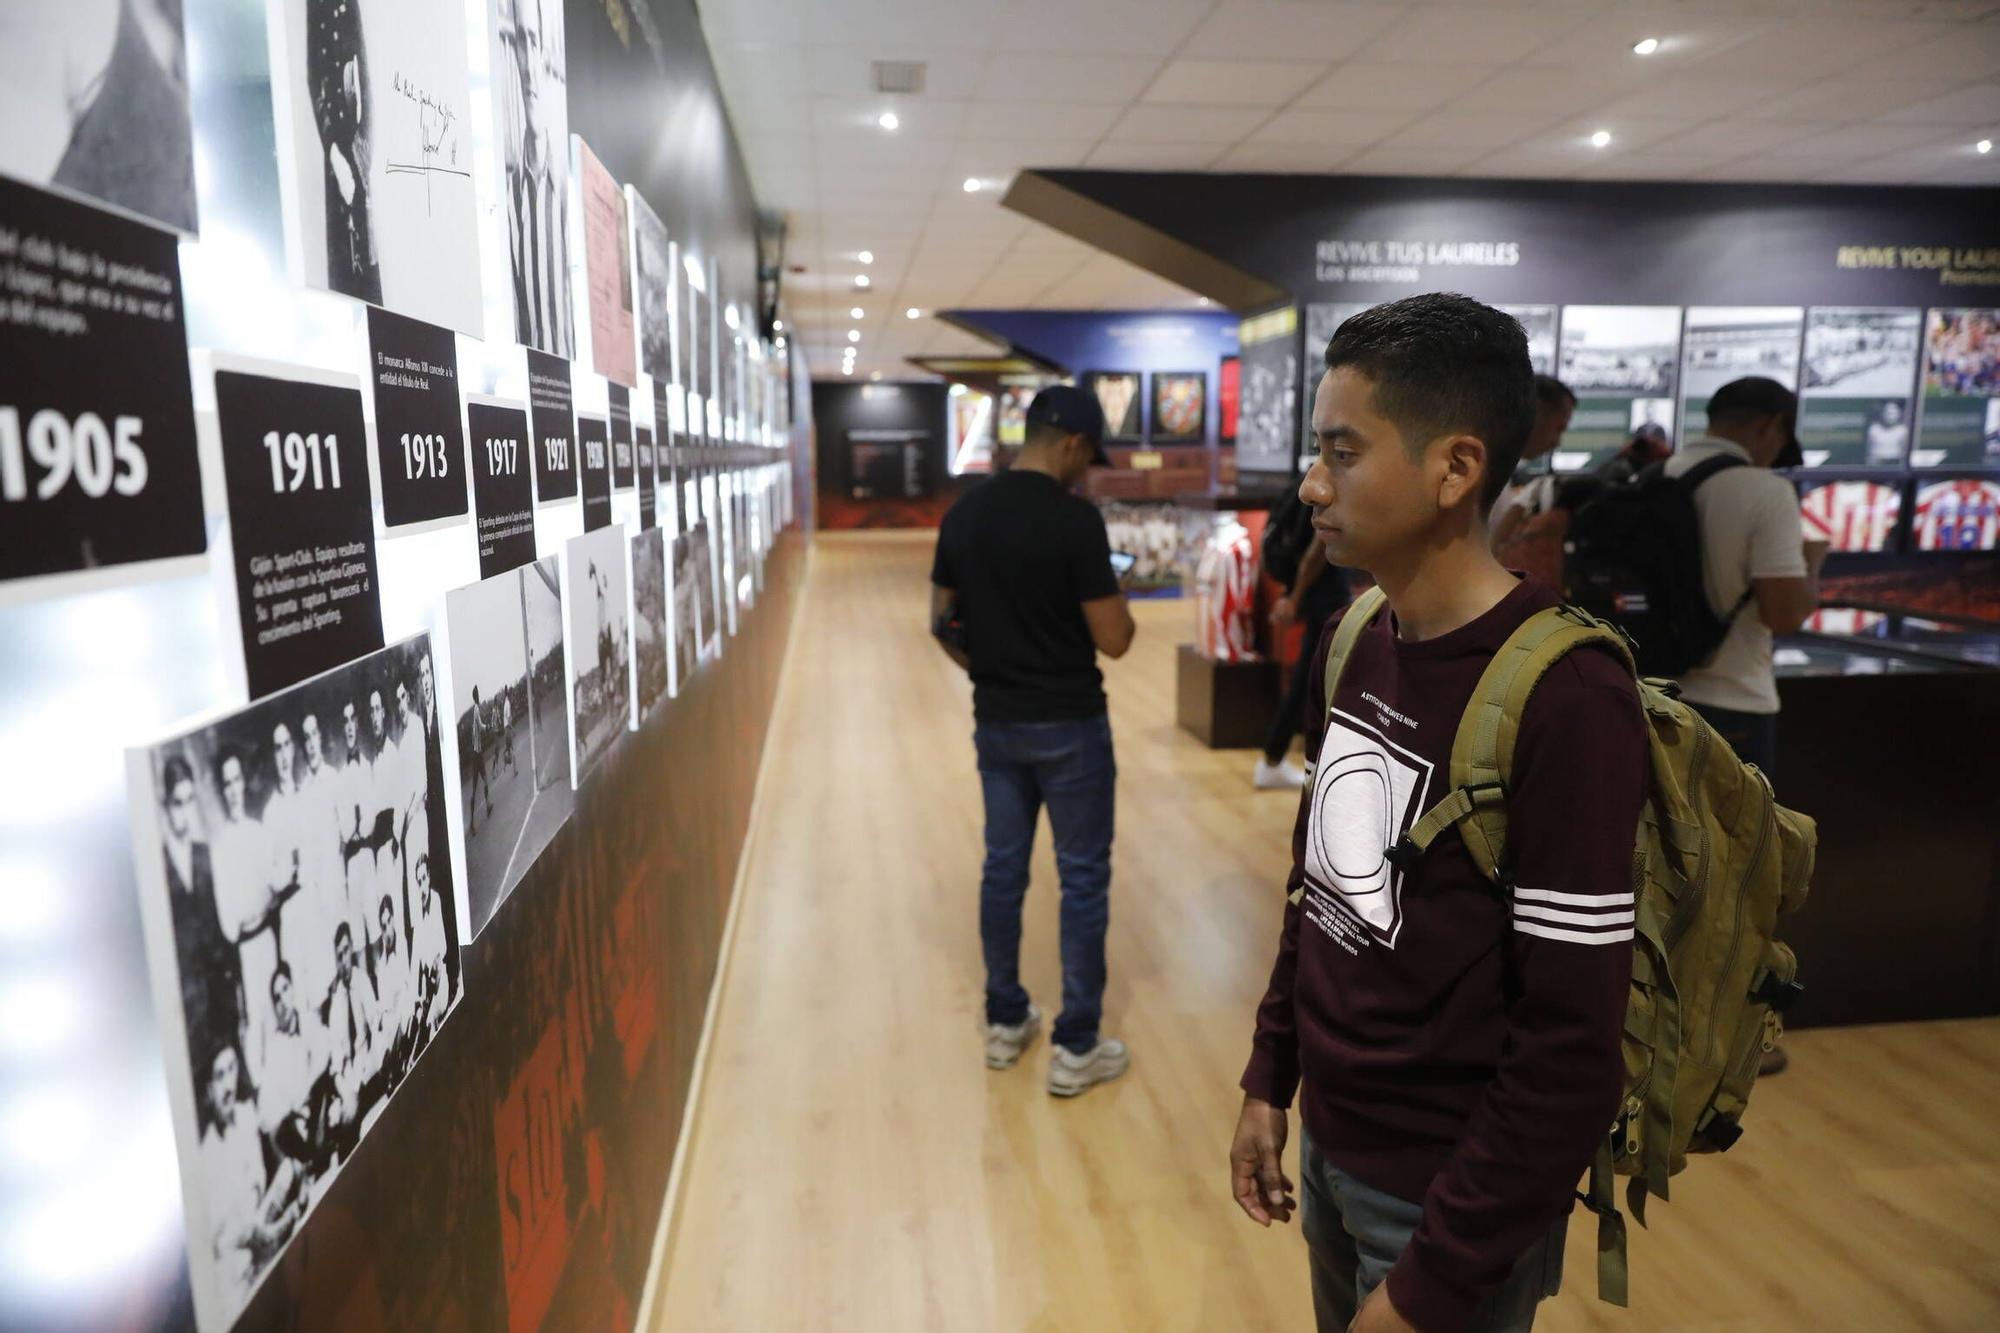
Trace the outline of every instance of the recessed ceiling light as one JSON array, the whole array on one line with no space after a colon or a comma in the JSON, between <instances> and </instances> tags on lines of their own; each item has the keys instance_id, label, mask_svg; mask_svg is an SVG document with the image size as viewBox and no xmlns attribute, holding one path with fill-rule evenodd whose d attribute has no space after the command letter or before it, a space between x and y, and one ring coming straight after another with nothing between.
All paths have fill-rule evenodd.
<instances>
[{"instance_id":1,"label":"recessed ceiling light","mask_svg":"<svg viewBox=\"0 0 2000 1333\"><path fill-rule=\"evenodd\" d=\"M1975 148L1976 152L1983 155L1991 152L1993 148L1993 141L1990 139L1982 139L1976 143Z\"/></svg>"},{"instance_id":2,"label":"recessed ceiling light","mask_svg":"<svg viewBox=\"0 0 2000 1333\"><path fill-rule=\"evenodd\" d=\"M878 118L877 122L881 129L893 132L899 128L900 120L896 113L892 111L884 111Z\"/></svg>"},{"instance_id":3,"label":"recessed ceiling light","mask_svg":"<svg viewBox=\"0 0 2000 1333\"><path fill-rule=\"evenodd\" d=\"M849 343L858 343L861 336L859 329L850 329L847 335Z\"/></svg>"},{"instance_id":4,"label":"recessed ceiling light","mask_svg":"<svg viewBox=\"0 0 2000 1333\"><path fill-rule=\"evenodd\" d=\"M1207 307L1212 304L1211 299L1205 296L1201 296L1197 298L1197 304L1202 307Z\"/></svg>"},{"instance_id":5,"label":"recessed ceiling light","mask_svg":"<svg viewBox=\"0 0 2000 1333\"><path fill-rule=\"evenodd\" d=\"M857 306L852 308L850 312L851 317L858 320L864 318L865 311L862 307Z\"/></svg>"},{"instance_id":6,"label":"recessed ceiling light","mask_svg":"<svg viewBox=\"0 0 2000 1333\"><path fill-rule=\"evenodd\" d=\"M919 319L921 311L916 307L911 307L906 310L906 318L912 320Z\"/></svg>"},{"instance_id":7,"label":"recessed ceiling light","mask_svg":"<svg viewBox=\"0 0 2000 1333\"><path fill-rule=\"evenodd\" d=\"M1647 37L1634 44L1633 49L1634 54L1642 57L1651 55L1659 49L1660 43L1657 38Z\"/></svg>"},{"instance_id":8,"label":"recessed ceiling light","mask_svg":"<svg viewBox=\"0 0 2000 1333\"><path fill-rule=\"evenodd\" d=\"M872 251L866 250L861 250L857 256L860 263L864 265L868 265L872 264L874 257Z\"/></svg>"},{"instance_id":9,"label":"recessed ceiling light","mask_svg":"<svg viewBox=\"0 0 2000 1333\"><path fill-rule=\"evenodd\" d=\"M878 382L883 378L880 370L870 372L870 377L871 382Z\"/></svg>"},{"instance_id":10,"label":"recessed ceiling light","mask_svg":"<svg viewBox=\"0 0 2000 1333\"><path fill-rule=\"evenodd\" d=\"M774 331L782 333L785 327L783 319L775 319L773 323Z\"/></svg>"},{"instance_id":11,"label":"recessed ceiling light","mask_svg":"<svg viewBox=\"0 0 2000 1333\"><path fill-rule=\"evenodd\" d=\"M1589 140L1593 147L1603 148L1609 145L1612 139L1610 132L1606 130L1598 130L1591 135Z\"/></svg>"},{"instance_id":12,"label":"recessed ceiling light","mask_svg":"<svg viewBox=\"0 0 2000 1333\"><path fill-rule=\"evenodd\" d=\"M856 288L866 289L871 286L871 280L866 274L856 275L854 283Z\"/></svg>"},{"instance_id":13,"label":"recessed ceiling light","mask_svg":"<svg viewBox=\"0 0 2000 1333\"><path fill-rule=\"evenodd\" d=\"M963 184L963 190L967 193L978 193L982 187L982 183L977 177L967 177Z\"/></svg>"},{"instance_id":14,"label":"recessed ceiling light","mask_svg":"<svg viewBox=\"0 0 2000 1333\"><path fill-rule=\"evenodd\" d=\"M843 376L851 376L853 373L853 368L851 364L846 366L843 366L842 371Z\"/></svg>"}]
</instances>

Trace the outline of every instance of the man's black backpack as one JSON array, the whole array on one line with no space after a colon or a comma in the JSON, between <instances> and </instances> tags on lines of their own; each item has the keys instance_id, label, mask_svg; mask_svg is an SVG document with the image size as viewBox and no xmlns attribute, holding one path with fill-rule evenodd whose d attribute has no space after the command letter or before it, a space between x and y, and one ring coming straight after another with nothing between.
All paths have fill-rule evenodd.
<instances>
[{"instance_id":1,"label":"man's black backpack","mask_svg":"<svg viewBox=\"0 0 2000 1333\"><path fill-rule=\"evenodd\" d=\"M1301 562L1314 537L1311 508L1302 501L1295 488L1287 491L1269 515L1261 544L1261 563L1265 574L1289 592L1297 576Z\"/></svg>"},{"instance_id":2,"label":"man's black backpack","mask_svg":"<svg viewBox=\"0 0 2000 1333\"><path fill-rule=\"evenodd\" d=\"M1743 459L1723 454L1701 462L1676 478L1667 476L1664 463L1648 466L1628 482L1609 485L1575 512L1567 534L1565 569L1568 596L1577 606L1623 630L1633 642L1641 676L1675 678L1709 661L1720 647L1742 602L1726 617L1716 615L1707 594L1695 492L1706 480L1731 467L1748 465Z\"/></svg>"}]
</instances>

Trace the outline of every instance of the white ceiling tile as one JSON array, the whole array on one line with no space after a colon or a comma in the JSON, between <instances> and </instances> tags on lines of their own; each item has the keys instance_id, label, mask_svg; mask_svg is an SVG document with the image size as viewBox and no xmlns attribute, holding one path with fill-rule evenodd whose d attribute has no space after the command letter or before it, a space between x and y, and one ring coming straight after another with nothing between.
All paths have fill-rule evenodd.
<instances>
[{"instance_id":1,"label":"white ceiling tile","mask_svg":"<svg viewBox=\"0 0 2000 1333\"><path fill-rule=\"evenodd\" d=\"M1373 112L1354 110L1294 110L1281 111L1244 140L1245 145L1336 147L1341 146L1360 147L1374 143L1412 123L1413 113L1405 111Z\"/></svg>"},{"instance_id":2,"label":"white ceiling tile","mask_svg":"<svg viewBox=\"0 0 2000 1333\"><path fill-rule=\"evenodd\" d=\"M1537 113L1488 113L1474 106L1461 106L1428 113L1389 137L1387 144L1423 148L1463 148L1475 151L1492 149L1516 143L1540 133L1553 123L1555 117Z\"/></svg>"},{"instance_id":3,"label":"white ceiling tile","mask_svg":"<svg viewBox=\"0 0 2000 1333\"><path fill-rule=\"evenodd\" d=\"M1661 155L1634 155L1594 164L1577 174L1584 179L1673 181L1694 179L1696 172L1718 164L1715 155Z\"/></svg>"},{"instance_id":4,"label":"white ceiling tile","mask_svg":"<svg viewBox=\"0 0 2000 1333\"><path fill-rule=\"evenodd\" d=\"M1699 180L1750 181L1797 181L1818 173L1837 169L1852 160L1848 158L1802 158L1789 153L1754 156L1698 170L1695 178Z\"/></svg>"},{"instance_id":5,"label":"white ceiling tile","mask_svg":"<svg viewBox=\"0 0 2000 1333\"><path fill-rule=\"evenodd\" d=\"M946 51L982 51L990 48L1003 19L996 6L939 3L935 0L821 0L807 7L812 21L807 29L820 47L848 46Z\"/></svg>"},{"instance_id":6,"label":"white ceiling tile","mask_svg":"<svg viewBox=\"0 0 2000 1333\"><path fill-rule=\"evenodd\" d=\"M1242 138L1269 117L1269 112L1262 109L1154 106L1141 105L1130 108L1109 133L1108 140L1121 142L1230 144Z\"/></svg>"},{"instance_id":7,"label":"white ceiling tile","mask_svg":"<svg viewBox=\"0 0 2000 1333\"><path fill-rule=\"evenodd\" d=\"M1871 80L1929 82L1933 85L1971 81L1984 76L2000 75L2000 15L1956 29L1941 37L1871 58L1867 67Z\"/></svg>"},{"instance_id":8,"label":"white ceiling tile","mask_svg":"<svg viewBox=\"0 0 2000 1333\"><path fill-rule=\"evenodd\" d=\"M828 136L866 137L870 142L902 142L937 138L952 139L960 132L967 103L963 100L938 98L926 94L921 109L914 109L893 134L882 130L877 123L882 107L879 99L869 97L815 98L812 104L812 125L823 143Z\"/></svg>"},{"instance_id":9,"label":"white ceiling tile","mask_svg":"<svg viewBox=\"0 0 2000 1333\"><path fill-rule=\"evenodd\" d=\"M1547 141L1553 144L1570 143L1585 143L1599 130L1607 131L1613 136L1609 145L1601 152L1608 156L1656 146L1664 140L1685 134L1699 123L1689 118L1643 118L1636 116L1591 116L1559 123L1548 132Z\"/></svg>"},{"instance_id":10,"label":"white ceiling tile","mask_svg":"<svg viewBox=\"0 0 2000 1333\"><path fill-rule=\"evenodd\" d=\"M1729 153L1734 156L1765 152L1807 137L1815 131L1810 126L1781 123L1748 123L1734 119L1699 125L1654 142L1650 147L1662 153Z\"/></svg>"},{"instance_id":11,"label":"white ceiling tile","mask_svg":"<svg viewBox=\"0 0 2000 1333\"><path fill-rule=\"evenodd\" d=\"M1522 66L1506 69L1477 82L1454 102L1483 106L1495 112L1538 112L1550 114L1580 114L1631 91L1635 82L1627 70L1598 67L1582 67L1559 70L1536 66Z\"/></svg>"},{"instance_id":12,"label":"white ceiling tile","mask_svg":"<svg viewBox=\"0 0 2000 1333\"><path fill-rule=\"evenodd\" d=\"M982 49L951 50L899 41L862 46L847 45L816 48L811 52L810 92L815 95L845 98L869 97L878 99L883 109L895 109L899 115L917 112L929 97L966 98L982 78L986 61ZM920 61L926 66L924 92L905 96L888 96L874 92L872 65L877 61Z\"/></svg>"},{"instance_id":13,"label":"white ceiling tile","mask_svg":"<svg viewBox=\"0 0 2000 1333\"><path fill-rule=\"evenodd\" d=\"M990 56L975 95L982 99L1006 100L1045 99L1061 102L1121 106L1138 98L1162 65L1159 57L1089 56L995 52Z\"/></svg>"},{"instance_id":14,"label":"white ceiling tile","mask_svg":"<svg viewBox=\"0 0 2000 1333\"><path fill-rule=\"evenodd\" d=\"M1609 116L1672 117L1703 119L1726 116L1752 103L1767 99L1772 88L1765 81L1693 73L1672 78L1652 80L1643 87L1589 108Z\"/></svg>"},{"instance_id":15,"label":"white ceiling tile","mask_svg":"<svg viewBox=\"0 0 2000 1333\"><path fill-rule=\"evenodd\" d=\"M1397 21L1403 15L1399 6L1384 4L1283 3L1225 3L1218 6L1189 39L1184 50L1192 56L1217 59L1330 60L1343 58Z\"/></svg>"},{"instance_id":16,"label":"white ceiling tile","mask_svg":"<svg viewBox=\"0 0 2000 1333\"><path fill-rule=\"evenodd\" d=\"M1907 184L1920 180L1930 168L1920 164L1914 164L1898 155L1892 155L1849 164L1812 177L1814 183L1841 184Z\"/></svg>"},{"instance_id":17,"label":"white ceiling tile","mask_svg":"<svg viewBox=\"0 0 2000 1333\"><path fill-rule=\"evenodd\" d=\"M1802 140L1788 147L1786 151L1805 157L1823 156L1844 158L1853 161L1943 142L1952 137L1952 131L1934 126L1873 123L1847 126Z\"/></svg>"},{"instance_id":18,"label":"white ceiling tile","mask_svg":"<svg viewBox=\"0 0 2000 1333\"><path fill-rule=\"evenodd\" d=\"M1893 122L1975 128L1987 128L2000 124L2000 80L1966 87L1932 100L1905 107L1885 115L1883 119Z\"/></svg>"},{"instance_id":19,"label":"white ceiling tile","mask_svg":"<svg viewBox=\"0 0 2000 1333\"><path fill-rule=\"evenodd\" d=\"M1759 79L1781 70L1788 83L1800 84L1854 67L1856 77L1871 77L1868 61L1943 35L1940 25L1835 17L1812 13L1772 27L1702 61L1697 68L1703 74Z\"/></svg>"},{"instance_id":20,"label":"white ceiling tile","mask_svg":"<svg viewBox=\"0 0 2000 1333\"><path fill-rule=\"evenodd\" d=\"M1262 143L1239 145L1224 152L1211 169L1221 172L1331 173L1341 161L1353 155L1355 148L1320 144Z\"/></svg>"},{"instance_id":21,"label":"white ceiling tile","mask_svg":"<svg viewBox=\"0 0 2000 1333\"><path fill-rule=\"evenodd\" d=\"M1211 0L1067 0L1011 0L1007 4L989 6L1001 16L995 43L999 49L1015 51L1045 51L1065 54L1162 55L1175 51L1211 8ZM968 7L939 5L955 13Z\"/></svg>"},{"instance_id":22,"label":"white ceiling tile","mask_svg":"<svg viewBox=\"0 0 2000 1333\"><path fill-rule=\"evenodd\" d=\"M1462 167L1459 174L1472 178L1559 179L1573 177L1592 163L1579 152L1558 153L1545 150L1510 148L1476 160Z\"/></svg>"},{"instance_id":23,"label":"white ceiling tile","mask_svg":"<svg viewBox=\"0 0 2000 1333\"><path fill-rule=\"evenodd\" d=\"M943 188L962 190L962 181L970 175L986 181L1009 182L1018 171L1034 168L1081 167L1095 145L1095 139L1049 139L988 141L969 138L954 153L946 164L940 183Z\"/></svg>"},{"instance_id":24,"label":"white ceiling tile","mask_svg":"<svg viewBox=\"0 0 2000 1333\"><path fill-rule=\"evenodd\" d=\"M1751 4L1731 3L1702 12L1691 6L1655 4L1621 5L1566 30L1525 58L1524 65L1631 72L1649 77L1657 71L1682 73L1773 26L1772 18L1754 13ZM1646 36L1660 41L1661 49L1649 57L1636 57L1630 48Z\"/></svg>"},{"instance_id":25,"label":"white ceiling tile","mask_svg":"<svg viewBox=\"0 0 2000 1333\"><path fill-rule=\"evenodd\" d=\"M968 106L963 123L966 138L973 142L1037 139L1096 140L1109 130L1121 113L1120 108L1091 104L1048 101L978 100Z\"/></svg>"},{"instance_id":26,"label":"white ceiling tile","mask_svg":"<svg viewBox=\"0 0 2000 1333\"><path fill-rule=\"evenodd\" d=\"M1143 102L1159 104L1231 106L1282 106L1328 72L1327 62L1306 63L1266 61L1178 59L1167 64L1144 94Z\"/></svg>"},{"instance_id":27,"label":"white ceiling tile","mask_svg":"<svg viewBox=\"0 0 2000 1333\"><path fill-rule=\"evenodd\" d=\"M1836 124L1879 116L1906 107L1936 99L1941 85L1930 81L1879 81L1872 79L1845 79L1813 83L1748 107L1732 115L1734 121L1819 124Z\"/></svg>"},{"instance_id":28,"label":"white ceiling tile","mask_svg":"<svg viewBox=\"0 0 2000 1333\"><path fill-rule=\"evenodd\" d=\"M1215 161L1222 147L1212 143L1135 143L1105 142L1094 149L1085 163L1090 167L1113 170L1156 171L1200 171Z\"/></svg>"},{"instance_id":29,"label":"white ceiling tile","mask_svg":"<svg viewBox=\"0 0 2000 1333\"><path fill-rule=\"evenodd\" d=\"M752 43L767 39L774 32L806 33L813 12L820 0L727 0L726 3L707 3L699 6L702 25L712 48L735 43Z\"/></svg>"},{"instance_id":30,"label":"white ceiling tile","mask_svg":"<svg viewBox=\"0 0 2000 1333\"><path fill-rule=\"evenodd\" d=\"M1368 60L1456 65L1501 66L1526 57L1549 42L1551 30L1533 14L1499 6L1426 6L1413 10L1360 51L1361 57Z\"/></svg>"},{"instance_id":31,"label":"white ceiling tile","mask_svg":"<svg viewBox=\"0 0 2000 1333\"><path fill-rule=\"evenodd\" d=\"M1423 147L1378 145L1342 162L1338 171L1345 174L1415 175L1448 175L1460 170L1480 156L1480 150L1460 147Z\"/></svg>"},{"instance_id":32,"label":"white ceiling tile","mask_svg":"<svg viewBox=\"0 0 2000 1333\"><path fill-rule=\"evenodd\" d=\"M1485 77L1482 72L1462 66L1384 63L1354 61L1340 67L1298 97L1298 108L1382 111L1431 109L1452 100Z\"/></svg>"}]
</instances>

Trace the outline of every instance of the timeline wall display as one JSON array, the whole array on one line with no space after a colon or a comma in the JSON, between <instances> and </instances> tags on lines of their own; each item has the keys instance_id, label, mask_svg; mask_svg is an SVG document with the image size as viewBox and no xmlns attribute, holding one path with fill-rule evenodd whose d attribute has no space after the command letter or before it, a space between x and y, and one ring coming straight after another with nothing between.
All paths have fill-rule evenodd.
<instances>
[{"instance_id":1,"label":"timeline wall display","mask_svg":"<svg viewBox=\"0 0 2000 1333\"><path fill-rule=\"evenodd\" d=\"M467 490L463 467L465 440L460 407L455 336L452 331L370 306L366 317L370 353L368 379L375 406L376 459L386 528L461 516L467 512Z\"/></svg>"},{"instance_id":2,"label":"timeline wall display","mask_svg":"<svg viewBox=\"0 0 2000 1333\"><path fill-rule=\"evenodd\" d=\"M653 429L639 425L634 432L634 448L637 472L640 525L643 530L656 527L657 490L655 440Z\"/></svg>"},{"instance_id":3,"label":"timeline wall display","mask_svg":"<svg viewBox=\"0 0 2000 1333\"><path fill-rule=\"evenodd\" d=\"M1901 515L1903 497L1901 487L1870 480L1813 481L1806 486L1800 505L1802 524L1807 540L1827 542L1830 550L1843 553L1880 553L1892 550Z\"/></svg>"},{"instance_id":4,"label":"timeline wall display","mask_svg":"<svg viewBox=\"0 0 2000 1333\"><path fill-rule=\"evenodd\" d=\"M656 527L632 534L630 554L633 603L631 657L631 728L637 730L667 698L669 686L665 535Z\"/></svg>"},{"instance_id":5,"label":"timeline wall display","mask_svg":"<svg viewBox=\"0 0 2000 1333\"><path fill-rule=\"evenodd\" d=\"M621 523L569 540L564 551L564 592L572 721L572 766L577 787L629 726L631 685L629 670L631 595L626 529Z\"/></svg>"},{"instance_id":6,"label":"timeline wall display","mask_svg":"<svg viewBox=\"0 0 2000 1333\"><path fill-rule=\"evenodd\" d=\"M12 0L0 14L0 141L0 173L85 198L183 232L194 233L197 221L182 5L171 0Z\"/></svg>"},{"instance_id":7,"label":"timeline wall display","mask_svg":"<svg viewBox=\"0 0 2000 1333\"><path fill-rule=\"evenodd\" d=\"M1593 467L1614 456L1637 431L1649 425L1661 427L1670 441L1675 438L1675 406L1682 311L1677 306L1567 306L1562 309L1558 376L1578 397L1571 425L1552 461L1559 471Z\"/></svg>"},{"instance_id":8,"label":"timeline wall display","mask_svg":"<svg viewBox=\"0 0 2000 1333\"><path fill-rule=\"evenodd\" d=\"M1310 466L1309 460L1317 454L1318 446L1312 423L1318 387L1325 374L1325 351L1333 335L1346 320L1372 307L1372 303L1352 302L1309 303L1305 308L1304 346L1300 357L1298 410L1300 445L1300 467Z\"/></svg>"},{"instance_id":9,"label":"timeline wall display","mask_svg":"<svg viewBox=\"0 0 2000 1333\"><path fill-rule=\"evenodd\" d=\"M1104 415L1104 440L1109 441L1137 441L1143 438L1140 394L1141 376L1135 372L1116 372L1094 371L1082 375L1083 386L1097 398Z\"/></svg>"},{"instance_id":10,"label":"timeline wall display","mask_svg":"<svg viewBox=\"0 0 2000 1333\"><path fill-rule=\"evenodd\" d=\"M530 349L526 352L536 496L540 505L571 499L578 494L576 432L570 362Z\"/></svg>"},{"instance_id":11,"label":"timeline wall display","mask_svg":"<svg viewBox=\"0 0 2000 1333\"><path fill-rule=\"evenodd\" d=\"M1916 491L1913 518L1913 540L1917 551L1990 551L2000 548L2000 481L1980 476L1922 483Z\"/></svg>"},{"instance_id":12,"label":"timeline wall display","mask_svg":"<svg viewBox=\"0 0 2000 1333\"><path fill-rule=\"evenodd\" d=\"M629 389L614 381L608 385L612 481L614 491L629 491L635 486L636 466Z\"/></svg>"},{"instance_id":13,"label":"timeline wall display","mask_svg":"<svg viewBox=\"0 0 2000 1333\"><path fill-rule=\"evenodd\" d=\"M278 0L270 6L269 38L281 190L288 250L301 281L475 336L483 332L466 14L464 0Z\"/></svg>"},{"instance_id":14,"label":"timeline wall display","mask_svg":"<svg viewBox=\"0 0 2000 1333\"><path fill-rule=\"evenodd\" d=\"M1929 310L1925 323L1922 415L1911 462L1918 467L2000 465L2000 309L1958 309Z\"/></svg>"},{"instance_id":15,"label":"timeline wall display","mask_svg":"<svg viewBox=\"0 0 2000 1333\"><path fill-rule=\"evenodd\" d=\"M354 377L217 355L213 380L231 535L232 562L247 682L252 699L273 693L383 647L373 516L360 389Z\"/></svg>"},{"instance_id":16,"label":"timeline wall display","mask_svg":"<svg viewBox=\"0 0 2000 1333\"><path fill-rule=\"evenodd\" d=\"M1237 441L1238 466L1241 472L1294 475L1296 462L1295 442L1299 437L1300 333L1298 307L1286 304L1240 321L1240 408Z\"/></svg>"},{"instance_id":17,"label":"timeline wall display","mask_svg":"<svg viewBox=\"0 0 2000 1333\"><path fill-rule=\"evenodd\" d=\"M671 248L666 226L636 190L626 186L626 203L631 224L632 262L638 297L637 315L640 346L640 370L657 381L669 378L672 372L671 341L672 306L674 291Z\"/></svg>"},{"instance_id":18,"label":"timeline wall display","mask_svg":"<svg viewBox=\"0 0 2000 1333\"><path fill-rule=\"evenodd\" d=\"M1912 398L1920 362L1922 312L1915 308L1815 307L1807 311L1801 372L1798 434L1807 466L1902 467L1908 455L1915 415Z\"/></svg>"},{"instance_id":19,"label":"timeline wall display","mask_svg":"<svg viewBox=\"0 0 2000 1333\"><path fill-rule=\"evenodd\" d=\"M1520 323L1527 338L1532 369L1539 374L1554 374L1557 362L1558 307L1552 305L1502 305L1495 307L1514 318Z\"/></svg>"},{"instance_id":20,"label":"timeline wall display","mask_svg":"<svg viewBox=\"0 0 2000 1333\"><path fill-rule=\"evenodd\" d=\"M673 588L669 609L673 647L670 663L670 692L677 697L691 680L700 661L705 640L704 615L706 598L704 589L710 577L707 566L707 533L697 525L673 537L671 545Z\"/></svg>"},{"instance_id":21,"label":"timeline wall display","mask_svg":"<svg viewBox=\"0 0 2000 1333\"><path fill-rule=\"evenodd\" d=\"M611 486L610 441L608 422L603 418L580 416L576 418L584 530L590 533L611 523Z\"/></svg>"},{"instance_id":22,"label":"timeline wall display","mask_svg":"<svg viewBox=\"0 0 2000 1333\"><path fill-rule=\"evenodd\" d=\"M445 594L445 634L458 762L456 810L460 883L465 886L468 939L475 939L573 812L569 713L558 558L549 556Z\"/></svg>"},{"instance_id":23,"label":"timeline wall display","mask_svg":"<svg viewBox=\"0 0 2000 1333\"><path fill-rule=\"evenodd\" d=\"M1686 311L1682 344L1681 383L1683 436L1689 440L1705 428L1708 399L1724 384L1750 375L1769 378L1797 391L1804 309L1797 307L1691 307Z\"/></svg>"},{"instance_id":24,"label":"timeline wall display","mask_svg":"<svg viewBox=\"0 0 2000 1333\"><path fill-rule=\"evenodd\" d=\"M0 179L0 273L6 274L7 299L0 302L0 366L7 368L0 394L0 600L54 584L9 585L10 581L200 555L207 545L176 237L169 233L16 182Z\"/></svg>"},{"instance_id":25,"label":"timeline wall display","mask_svg":"<svg viewBox=\"0 0 2000 1333\"><path fill-rule=\"evenodd\" d=\"M467 402L473 492L481 579L491 579L534 560L536 551L528 413L514 402L475 396Z\"/></svg>"},{"instance_id":26,"label":"timeline wall display","mask_svg":"<svg viewBox=\"0 0 2000 1333\"><path fill-rule=\"evenodd\" d=\"M572 136L581 196L587 302L590 324L593 369L619 385L631 386L636 383L633 294L629 258L630 223L623 191L581 137Z\"/></svg>"},{"instance_id":27,"label":"timeline wall display","mask_svg":"<svg viewBox=\"0 0 2000 1333\"><path fill-rule=\"evenodd\" d=\"M1156 443L1175 443L1198 442L1205 438L1207 413L1207 374L1199 371L1153 372L1152 377L1151 440Z\"/></svg>"},{"instance_id":28,"label":"timeline wall display","mask_svg":"<svg viewBox=\"0 0 2000 1333\"><path fill-rule=\"evenodd\" d=\"M526 346L566 359L576 354L569 261L569 146L563 6L546 0L489 0L492 82L503 205L506 211L508 256L515 338Z\"/></svg>"},{"instance_id":29,"label":"timeline wall display","mask_svg":"<svg viewBox=\"0 0 2000 1333\"><path fill-rule=\"evenodd\" d=\"M418 635L126 754L144 931L181 1174L191 1285L200 1328L229 1328L402 1084L463 994L445 811L435 679L428 636Z\"/></svg>"}]
</instances>

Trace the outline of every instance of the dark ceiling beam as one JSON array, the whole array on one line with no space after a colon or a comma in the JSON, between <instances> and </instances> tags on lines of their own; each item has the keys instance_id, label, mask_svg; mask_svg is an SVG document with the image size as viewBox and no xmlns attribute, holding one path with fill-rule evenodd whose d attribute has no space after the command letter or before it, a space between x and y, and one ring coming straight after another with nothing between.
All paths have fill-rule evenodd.
<instances>
[{"instance_id":1,"label":"dark ceiling beam","mask_svg":"<svg viewBox=\"0 0 2000 1333\"><path fill-rule=\"evenodd\" d=\"M1227 309L1247 311L1290 299L1286 290L1055 181L1036 169L1019 172L1001 203L1012 210L1208 298Z\"/></svg>"}]
</instances>

